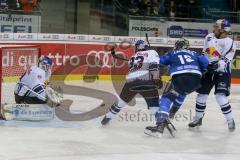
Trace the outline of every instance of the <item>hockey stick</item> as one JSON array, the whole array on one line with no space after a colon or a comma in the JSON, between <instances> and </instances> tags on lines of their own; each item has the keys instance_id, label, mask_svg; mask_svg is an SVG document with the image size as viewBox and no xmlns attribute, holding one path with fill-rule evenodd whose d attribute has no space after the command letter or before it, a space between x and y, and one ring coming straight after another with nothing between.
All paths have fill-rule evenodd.
<instances>
[{"instance_id":1,"label":"hockey stick","mask_svg":"<svg viewBox=\"0 0 240 160\"><path fill-rule=\"evenodd\" d=\"M117 56L115 50L114 46L112 49L111 47L111 56L112 54L113 58L118 59L125 61L129 61L129 59L122 57Z\"/></svg>"},{"instance_id":2,"label":"hockey stick","mask_svg":"<svg viewBox=\"0 0 240 160\"><path fill-rule=\"evenodd\" d=\"M149 47L151 47L150 44L148 37L148 36L147 32L145 35L147 43L148 43Z\"/></svg>"}]
</instances>

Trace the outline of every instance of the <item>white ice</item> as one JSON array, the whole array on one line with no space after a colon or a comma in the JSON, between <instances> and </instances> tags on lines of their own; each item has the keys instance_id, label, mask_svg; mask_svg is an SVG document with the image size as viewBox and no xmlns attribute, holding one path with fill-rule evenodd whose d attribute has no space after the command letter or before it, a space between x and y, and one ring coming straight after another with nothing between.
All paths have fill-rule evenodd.
<instances>
[{"instance_id":1,"label":"white ice","mask_svg":"<svg viewBox=\"0 0 240 160\"><path fill-rule=\"evenodd\" d=\"M0 160L148 160L220 160L238 160L240 156L240 133L239 129L240 119L240 102L239 97L240 85L233 85L230 100L232 107L237 129L234 133L229 133L227 129L227 125L219 107L216 103L213 94L209 97L207 110L204 119L202 127L194 131L190 131L187 126L190 120L194 115L195 98L196 94L191 94L187 99L174 122L177 129L177 137L173 138L166 132L164 136L158 139L144 135L143 133L145 126L154 124L150 117L146 120L147 109L143 99L137 98L136 105L127 107L121 112L119 117L111 122L109 126L103 127L100 125L101 117L93 120L82 122L68 122L59 120L57 117L51 121L40 122L0 121ZM95 104L101 103L101 100L89 97L79 96L64 95L65 98L70 98L74 100L71 110L74 112L83 112L93 108ZM114 93L114 91L111 84L106 82L89 83L77 82L76 85L81 85L85 87L96 88ZM11 96L8 100L12 101Z\"/></svg>"}]
</instances>

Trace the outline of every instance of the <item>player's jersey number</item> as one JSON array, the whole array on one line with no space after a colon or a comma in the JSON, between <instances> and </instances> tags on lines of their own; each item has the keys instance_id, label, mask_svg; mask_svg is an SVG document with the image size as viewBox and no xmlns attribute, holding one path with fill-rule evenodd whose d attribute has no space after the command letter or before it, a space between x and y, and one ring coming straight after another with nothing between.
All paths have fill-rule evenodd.
<instances>
[{"instance_id":1,"label":"player's jersey number","mask_svg":"<svg viewBox=\"0 0 240 160\"><path fill-rule=\"evenodd\" d=\"M143 56L136 56L138 57L133 57L131 58L129 63L130 65L130 69L140 69L141 68L143 64L144 58Z\"/></svg>"},{"instance_id":2,"label":"player's jersey number","mask_svg":"<svg viewBox=\"0 0 240 160\"><path fill-rule=\"evenodd\" d=\"M192 56L186 55L178 55L179 61L180 59L181 64L189 63L195 61L190 57Z\"/></svg>"}]
</instances>

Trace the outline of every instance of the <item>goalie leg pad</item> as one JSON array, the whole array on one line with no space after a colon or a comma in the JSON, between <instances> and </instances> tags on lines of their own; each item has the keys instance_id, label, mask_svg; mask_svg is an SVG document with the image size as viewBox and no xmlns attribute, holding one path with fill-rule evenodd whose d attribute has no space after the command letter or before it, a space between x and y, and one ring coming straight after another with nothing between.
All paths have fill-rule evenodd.
<instances>
[{"instance_id":1,"label":"goalie leg pad","mask_svg":"<svg viewBox=\"0 0 240 160\"><path fill-rule=\"evenodd\" d=\"M50 120L54 118L55 113L54 108L49 107L47 104L6 104L8 105L3 105L2 109L2 113L3 117L7 120L15 120L32 121L37 121Z\"/></svg>"}]
</instances>

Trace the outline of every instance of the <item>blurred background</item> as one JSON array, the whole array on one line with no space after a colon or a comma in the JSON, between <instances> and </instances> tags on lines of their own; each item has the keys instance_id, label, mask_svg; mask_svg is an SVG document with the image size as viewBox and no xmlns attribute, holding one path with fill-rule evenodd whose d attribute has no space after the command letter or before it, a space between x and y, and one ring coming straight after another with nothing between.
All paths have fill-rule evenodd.
<instances>
[{"instance_id":1,"label":"blurred background","mask_svg":"<svg viewBox=\"0 0 240 160\"><path fill-rule=\"evenodd\" d=\"M118 52L123 55L129 57L133 54L134 48L130 44L134 44L139 37L144 38L147 32L152 47L161 55L170 50L171 50L177 38L185 37L189 39L191 48L200 53L204 44L203 39L207 34L212 32L214 22L218 19L225 18L230 21L231 25L230 37L236 41L237 50L234 59L232 67L233 68L232 77L239 79L235 82L240 83L240 0L0 0L0 44L10 43L11 44L28 44L40 46L42 55L47 55L53 59L55 71L65 63L66 59L70 59L73 67L80 66L79 70L74 71L74 74L91 75L99 74L108 76L113 75L125 75L127 68L123 69L113 60L109 51L106 46L119 43ZM92 66L96 67L95 71L90 73L84 70L86 66ZM60 75L70 74L64 70L72 67L63 67L65 69L53 74ZM94 64L90 63L89 58L92 54L96 57ZM105 62L104 66L99 66L99 58ZM86 57L83 65L80 56ZM113 73L112 67L118 67L117 71ZM112 77L107 79L114 79Z\"/></svg>"},{"instance_id":2,"label":"blurred background","mask_svg":"<svg viewBox=\"0 0 240 160\"><path fill-rule=\"evenodd\" d=\"M233 24L232 31L235 35L235 38L240 39L239 28L238 24L240 23L240 1L236 0L0 0L0 12L1 32L17 32L40 33L54 33L77 34L100 35L127 36L142 36L140 35L148 31L149 36L159 37L163 36L164 37L168 36L177 38L183 36L202 38L212 29L212 24L216 19L225 18L229 20ZM14 26L10 23L14 23L20 25L19 27ZM23 27L23 23L28 23L28 26ZM19 18L17 15L26 15Z\"/></svg>"}]
</instances>

